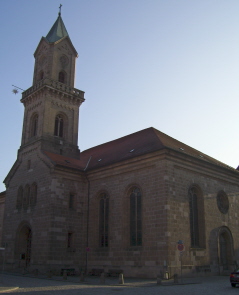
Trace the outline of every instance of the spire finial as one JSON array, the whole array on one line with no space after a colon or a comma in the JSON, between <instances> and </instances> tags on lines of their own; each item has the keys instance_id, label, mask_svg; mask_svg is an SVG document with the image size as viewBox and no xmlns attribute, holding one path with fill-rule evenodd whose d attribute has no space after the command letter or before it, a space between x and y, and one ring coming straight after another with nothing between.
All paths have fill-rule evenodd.
<instances>
[{"instance_id":1,"label":"spire finial","mask_svg":"<svg viewBox=\"0 0 239 295\"><path fill-rule=\"evenodd\" d=\"M61 3L59 7L59 11L58 15L61 16L61 9L62 5Z\"/></svg>"}]
</instances>

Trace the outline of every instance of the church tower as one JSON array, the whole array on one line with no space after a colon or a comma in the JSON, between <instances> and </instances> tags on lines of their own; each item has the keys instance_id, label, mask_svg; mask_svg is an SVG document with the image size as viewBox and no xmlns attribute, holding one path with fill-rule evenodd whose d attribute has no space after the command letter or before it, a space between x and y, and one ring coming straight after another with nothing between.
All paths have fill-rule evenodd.
<instances>
[{"instance_id":1,"label":"church tower","mask_svg":"<svg viewBox=\"0 0 239 295\"><path fill-rule=\"evenodd\" d=\"M24 105L24 115L21 145L18 151L17 159L4 181L6 187L5 212L3 224L3 244L5 248L5 269L9 268L14 269L22 268L47 270L52 269L58 269L84 263L85 230L83 225L86 214L83 207L86 202L85 198L85 175L76 165L72 169L71 162L81 163L78 145L78 130L79 108L84 99L84 92L74 88L75 66L77 54L61 17L61 12L58 17L46 37L42 37L34 53L35 63L33 78L33 84L30 88L23 92L21 101Z\"/></svg>"},{"instance_id":2,"label":"church tower","mask_svg":"<svg viewBox=\"0 0 239 295\"><path fill-rule=\"evenodd\" d=\"M78 142L78 132L79 108L84 99L84 92L74 88L75 70L76 59L78 55L71 41L61 16L60 11L58 17L46 37L42 37L34 54L35 60L35 64L32 87L23 92L21 101L25 106L21 146L20 151L32 144L41 145L40 149L72 157L79 157Z\"/></svg>"}]
</instances>

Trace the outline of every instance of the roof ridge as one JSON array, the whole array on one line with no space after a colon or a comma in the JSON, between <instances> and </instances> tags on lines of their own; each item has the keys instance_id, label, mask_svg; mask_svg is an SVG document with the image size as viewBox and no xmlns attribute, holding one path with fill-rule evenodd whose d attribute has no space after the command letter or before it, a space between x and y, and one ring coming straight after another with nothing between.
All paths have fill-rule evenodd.
<instances>
[{"instance_id":1,"label":"roof ridge","mask_svg":"<svg viewBox=\"0 0 239 295\"><path fill-rule=\"evenodd\" d=\"M121 137L108 141L94 146L82 151L81 153L88 151L90 151L90 150L95 148L98 147L111 143L121 140L136 134L142 133L144 131L152 129L158 130L153 127L149 127L135 132L134 132Z\"/></svg>"}]
</instances>

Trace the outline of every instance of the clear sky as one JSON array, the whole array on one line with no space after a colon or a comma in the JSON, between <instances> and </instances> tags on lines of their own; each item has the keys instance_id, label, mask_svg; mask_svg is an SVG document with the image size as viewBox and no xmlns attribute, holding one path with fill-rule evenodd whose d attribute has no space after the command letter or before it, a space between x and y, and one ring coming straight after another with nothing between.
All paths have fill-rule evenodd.
<instances>
[{"instance_id":1,"label":"clear sky","mask_svg":"<svg viewBox=\"0 0 239 295\"><path fill-rule=\"evenodd\" d=\"M0 130L1 137L0 152L0 179L3 180L16 160L18 149L21 143L22 124L24 108L20 102L21 94L13 95L12 84L24 89L31 87L33 74L34 62L33 54L42 36L46 36L58 15L58 6L62 4L62 18L72 41L78 53L75 87L84 91L86 100L81 106L79 126L79 148L83 150L149 127L153 127L235 168L239 165L239 126L238 122L239 98L239 0L233 0L49 0L10 0L2 1L0 12L1 45L0 49L1 103ZM6 188L0 181L0 192Z\"/></svg>"}]
</instances>

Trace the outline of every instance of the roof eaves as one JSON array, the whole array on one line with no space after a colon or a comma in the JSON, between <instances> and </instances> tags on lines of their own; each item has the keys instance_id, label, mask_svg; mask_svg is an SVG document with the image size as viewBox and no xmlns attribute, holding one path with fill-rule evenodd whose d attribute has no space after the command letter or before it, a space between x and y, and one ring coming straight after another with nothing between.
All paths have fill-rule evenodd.
<instances>
[{"instance_id":1,"label":"roof eaves","mask_svg":"<svg viewBox=\"0 0 239 295\"><path fill-rule=\"evenodd\" d=\"M212 165L226 169L237 173L235 168L234 168L207 155L196 150L194 151L198 152L198 156L195 155L191 153L185 148L182 149L178 148L178 149L171 147L166 147L170 150L176 151L177 153L186 155L200 161L201 162L205 162ZM239 174L239 171L238 172Z\"/></svg>"}]
</instances>

